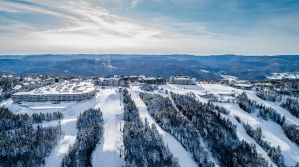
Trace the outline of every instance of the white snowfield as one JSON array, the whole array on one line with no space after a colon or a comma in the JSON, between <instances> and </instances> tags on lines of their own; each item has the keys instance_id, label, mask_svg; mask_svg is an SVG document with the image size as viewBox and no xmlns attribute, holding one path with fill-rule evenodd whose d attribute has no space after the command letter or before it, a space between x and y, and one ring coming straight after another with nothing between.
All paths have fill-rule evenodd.
<instances>
[{"instance_id":1,"label":"white snowfield","mask_svg":"<svg viewBox=\"0 0 299 167\"><path fill-rule=\"evenodd\" d=\"M103 114L104 124L103 126L104 130L103 135L100 141L100 144L98 144L92 155L92 165L95 167L102 167L100 166L109 167L119 167L124 165L124 161L122 157L120 157L120 151L123 147L123 144L121 128L123 124L123 110L121 106L120 94L116 92L116 89L104 89L99 92L97 99L97 104L95 108L100 107Z\"/></svg>"}]
</instances>

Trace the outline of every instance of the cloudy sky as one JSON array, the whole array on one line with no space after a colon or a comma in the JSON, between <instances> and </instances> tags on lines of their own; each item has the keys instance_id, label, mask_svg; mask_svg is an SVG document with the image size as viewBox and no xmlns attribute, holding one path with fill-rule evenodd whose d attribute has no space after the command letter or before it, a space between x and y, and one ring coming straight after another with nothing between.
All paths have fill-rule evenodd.
<instances>
[{"instance_id":1,"label":"cloudy sky","mask_svg":"<svg viewBox=\"0 0 299 167\"><path fill-rule=\"evenodd\" d=\"M281 54L299 54L299 0L293 0L166 0L0 0L0 54L32 54L55 53L99 53L150 54L170 54L174 53L195 54L199 55L220 54L270 55Z\"/></svg>"}]
</instances>

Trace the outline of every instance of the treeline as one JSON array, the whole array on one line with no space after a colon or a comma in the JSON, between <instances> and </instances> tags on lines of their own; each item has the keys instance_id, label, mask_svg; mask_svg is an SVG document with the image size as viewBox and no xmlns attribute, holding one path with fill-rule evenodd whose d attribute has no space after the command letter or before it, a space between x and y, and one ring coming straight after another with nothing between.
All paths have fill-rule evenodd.
<instances>
[{"instance_id":1,"label":"treeline","mask_svg":"<svg viewBox=\"0 0 299 167\"><path fill-rule=\"evenodd\" d=\"M2 130L6 130L18 128L25 126L29 126L34 123L40 123L43 121L49 121L53 120L62 119L63 118L63 114L60 112L46 113L35 113L30 116L27 114L14 114L6 108L1 107L0 110L0 131Z\"/></svg>"},{"instance_id":2,"label":"treeline","mask_svg":"<svg viewBox=\"0 0 299 167\"><path fill-rule=\"evenodd\" d=\"M78 166L83 167L92 166L91 161L91 155L93 150L95 149L96 145L99 141L103 131L103 121L102 114L100 110L101 109L89 109L85 111L84 110L83 114L80 114L76 125L77 125L78 132L77 134L75 143L69 148L69 152L65 156L62 161L62 167L71 167Z\"/></svg>"},{"instance_id":3,"label":"treeline","mask_svg":"<svg viewBox=\"0 0 299 167\"><path fill-rule=\"evenodd\" d=\"M286 109L293 115L298 118L299 118L299 101L297 99L287 98L282 102L281 107L282 107ZM282 101L282 96L277 93L278 92L272 91L268 91L260 90L262 91L257 91L256 95L262 99L265 100L269 101L278 102Z\"/></svg>"},{"instance_id":4,"label":"treeline","mask_svg":"<svg viewBox=\"0 0 299 167\"><path fill-rule=\"evenodd\" d=\"M255 128L257 129L252 128L249 124L244 124L243 122L243 125L248 135L254 139L263 149L268 155L275 164L280 167L284 167L285 165L284 163L284 159L281 153L281 150L279 146L275 148L276 147L273 147L266 141L264 139L263 133L261 128L259 127Z\"/></svg>"},{"instance_id":5,"label":"treeline","mask_svg":"<svg viewBox=\"0 0 299 167\"><path fill-rule=\"evenodd\" d=\"M284 124L285 120L285 116L281 116L280 114L276 112L276 110L270 107L267 107L263 105L258 104L260 105L256 105L256 108L260 109L259 110L259 114L258 112L257 116L263 118L265 120L269 120L269 119L277 123L282 126Z\"/></svg>"},{"instance_id":6,"label":"treeline","mask_svg":"<svg viewBox=\"0 0 299 167\"><path fill-rule=\"evenodd\" d=\"M0 95L0 100L1 100L11 97L11 94L15 93L14 92L13 87L14 89L14 86L20 83L20 80L15 78L5 77L0 77L0 89L2 89L2 91Z\"/></svg>"},{"instance_id":7,"label":"treeline","mask_svg":"<svg viewBox=\"0 0 299 167\"><path fill-rule=\"evenodd\" d=\"M245 92L241 93L241 94L237 96L237 101L239 105L240 108L249 113L253 113L255 110L254 105L255 107L255 102L254 102L248 98Z\"/></svg>"},{"instance_id":8,"label":"treeline","mask_svg":"<svg viewBox=\"0 0 299 167\"><path fill-rule=\"evenodd\" d=\"M275 122L280 125L287 137L292 141L298 144L299 146L299 129L297 125L294 125L286 123L286 119L285 116L281 116L281 114L277 113L277 111L271 107L266 107L265 105L259 104L248 99L248 98L245 93L242 93L242 94L238 96L239 100L240 100L239 104L240 106L240 103L245 104L246 102L246 106L245 108L253 108L253 110L258 109L259 112L258 112L257 116L265 120L271 120L274 122ZM289 99L288 103L283 103L282 105L297 103L292 100L291 102ZM288 106L291 107L293 107L293 105ZM239 99L243 99L244 100L241 100ZM245 110L244 108L242 109Z\"/></svg>"},{"instance_id":9,"label":"treeline","mask_svg":"<svg viewBox=\"0 0 299 167\"><path fill-rule=\"evenodd\" d=\"M184 147L188 151L192 153L193 157L199 164L199 166L204 166L209 167L215 166L213 163L209 161L208 152L204 148L200 134L193 124L174 107L170 99L171 98L166 97L156 94L140 93L140 96L145 103L150 114L160 125L163 129L174 136Z\"/></svg>"},{"instance_id":10,"label":"treeline","mask_svg":"<svg viewBox=\"0 0 299 167\"><path fill-rule=\"evenodd\" d=\"M290 125L286 123L284 123L282 127L282 128L284 131L286 135L290 140L294 142L298 145L299 145L299 126L295 125Z\"/></svg>"},{"instance_id":11,"label":"treeline","mask_svg":"<svg viewBox=\"0 0 299 167\"><path fill-rule=\"evenodd\" d=\"M299 146L299 130L297 125L290 124L286 123L286 119L285 116L281 116L276 110L270 107L266 107L262 105L258 105L256 106L259 110L259 112L257 116L262 118L265 120L269 120L269 119L275 122L280 125L287 137L292 141L298 144Z\"/></svg>"},{"instance_id":12,"label":"treeline","mask_svg":"<svg viewBox=\"0 0 299 167\"><path fill-rule=\"evenodd\" d=\"M35 127L31 125L33 124L23 123L28 120L21 120L28 117L21 117L20 115L16 115L10 112L5 108L0 108L0 118L2 125L6 125L4 129L0 124L0 166L23 167L34 167L43 165L45 163L44 158L49 155L50 152L57 143L58 137L61 132L60 124L56 127L43 127L39 125Z\"/></svg>"},{"instance_id":13,"label":"treeline","mask_svg":"<svg viewBox=\"0 0 299 167\"><path fill-rule=\"evenodd\" d=\"M298 118L299 118L299 101L295 99L287 98L286 98L285 102L282 103L281 106L282 107L286 109L294 116Z\"/></svg>"},{"instance_id":14,"label":"treeline","mask_svg":"<svg viewBox=\"0 0 299 167\"><path fill-rule=\"evenodd\" d=\"M264 100L276 102L278 102L282 100L282 96L278 93L276 91L264 90L260 90L256 92L256 95L260 98Z\"/></svg>"},{"instance_id":15,"label":"treeline","mask_svg":"<svg viewBox=\"0 0 299 167\"><path fill-rule=\"evenodd\" d=\"M144 124L140 118L138 110L135 104L130 95L125 88L122 92L123 97L124 109L124 122L125 120L123 131L124 153L126 164L126 166L131 167L143 166L144 167L161 167L159 166L168 167L177 167L179 166L177 158L174 158L168 147L164 143L155 126L154 125L150 126L146 119Z\"/></svg>"},{"instance_id":16,"label":"treeline","mask_svg":"<svg viewBox=\"0 0 299 167\"><path fill-rule=\"evenodd\" d=\"M179 110L195 125L197 129L208 144L214 156L219 162L221 166L227 166L231 167L238 166L268 166L268 163L257 152L255 144L248 144L245 140L240 141L236 134L236 125L234 125L227 119L223 118L218 110L214 108L211 103L202 103L197 100L193 97L189 95L182 95L171 93L171 96Z\"/></svg>"}]
</instances>

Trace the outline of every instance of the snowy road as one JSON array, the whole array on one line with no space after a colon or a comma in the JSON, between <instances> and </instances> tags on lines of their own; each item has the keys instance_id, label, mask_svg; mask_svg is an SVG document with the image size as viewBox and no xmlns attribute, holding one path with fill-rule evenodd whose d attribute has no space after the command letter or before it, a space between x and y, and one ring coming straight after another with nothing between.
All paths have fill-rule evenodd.
<instances>
[{"instance_id":1,"label":"snowy road","mask_svg":"<svg viewBox=\"0 0 299 167\"><path fill-rule=\"evenodd\" d=\"M98 144L92 155L92 165L95 167L105 166L106 167L119 167L124 165L124 160L120 156L120 149L123 145L122 136L120 129L123 116L123 111L120 105L120 94L115 91L117 89L105 89L100 91L99 95L97 98L97 104L95 108L100 107L103 114L104 124L104 130L103 135L100 141L100 144Z\"/></svg>"}]
</instances>

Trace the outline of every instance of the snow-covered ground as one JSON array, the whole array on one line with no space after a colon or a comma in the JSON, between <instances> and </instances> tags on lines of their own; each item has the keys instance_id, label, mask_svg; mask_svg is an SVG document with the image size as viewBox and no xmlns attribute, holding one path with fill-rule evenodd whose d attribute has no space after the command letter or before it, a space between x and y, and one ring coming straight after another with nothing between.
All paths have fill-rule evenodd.
<instances>
[{"instance_id":1,"label":"snow-covered ground","mask_svg":"<svg viewBox=\"0 0 299 167\"><path fill-rule=\"evenodd\" d=\"M146 118L150 124L154 124L162 137L162 139L166 145L168 145L169 148L174 157L178 158L180 166L183 167L183 166L194 167L198 166L198 165L193 159L191 154L185 150L183 146L171 135L162 129L160 127L147 111L147 108L143 101L139 96L139 93L140 91L136 89L131 89L130 91L132 98L134 101L139 111L140 116L143 121Z\"/></svg>"},{"instance_id":2,"label":"snow-covered ground","mask_svg":"<svg viewBox=\"0 0 299 167\"><path fill-rule=\"evenodd\" d=\"M278 113L282 116L285 116L287 124L288 123L294 124L299 126L299 119L294 116L288 111L281 107L277 104L274 102L267 101L263 100L256 96L256 94L252 91L247 91L246 93L249 99L250 99L257 102L259 104L265 105L265 106L273 108Z\"/></svg>"},{"instance_id":3,"label":"snow-covered ground","mask_svg":"<svg viewBox=\"0 0 299 167\"><path fill-rule=\"evenodd\" d=\"M293 142L288 139L284 133L281 127L276 123L272 121L266 121L261 119L257 117L257 113L250 114L242 110L237 104L233 103L214 103L225 108L231 112L228 116L221 114L224 117L230 119L233 124L237 125L237 134L240 139L243 139L250 143L256 144L258 153L262 155L270 164L275 165L268 156L266 152L256 143L254 139L248 136L243 126L239 123L236 120L233 116L239 116L242 122L250 124L253 128L261 127L266 141L270 142L271 145L276 147L280 146L285 162L286 166L294 166L299 160L299 147ZM217 84L199 84L197 85L189 86L188 89L183 85L178 86L168 85L163 86L163 88L176 93L183 94L190 92L195 93L196 97L202 102L206 102L208 101L204 98L197 95L201 95L200 92L205 92L213 94L231 94L235 93L238 94L243 92L243 90L233 88L229 86ZM269 106L275 109L281 114L286 116L286 120L290 123L298 125L299 123L299 119L293 116L287 111L279 106L279 105L273 102L264 101L257 97L253 91L247 91L248 96L252 99L267 106Z\"/></svg>"},{"instance_id":4,"label":"snow-covered ground","mask_svg":"<svg viewBox=\"0 0 299 167\"><path fill-rule=\"evenodd\" d=\"M67 152L68 152L70 145L72 145L75 141L77 133L77 130L76 125L77 119L80 113L90 108L94 108L96 105L96 97L94 97L94 98L76 103L61 111L63 113L64 117L61 121L61 126L63 135L62 136L59 142L51 153L47 158L46 156L45 165L47 167L60 166L62 161L62 159ZM45 123L45 126L52 126L54 121L49 121L51 122Z\"/></svg>"},{"instance_id":5,"label":"snow-covered ground","mask_svg":"<svg viewBox=\"0 0 299 167\"><path fill-rule=\"evenodd\" d=\"M240 140L244 140L248 142L248 143L255 144L257 149L257 152L264 158L268 161L268 163L274 167L277 166L276 164L272 162L272 161L267 154L259 144L252 138L247 134L245 129L242 124L239 123L233 116L234 115L225 115L221 113L221 116L228 119L235 125L237 125L237 136L238 136Z\"/></svg>"},{"instance_id":6,"label":"snow-covered ground","mask_svg":"<svg viewBox=\"0 0 299 167\"><path fill-rule=\"evenodd\" d=\"M60 121L61 126L62 134L59 139L58 143L51 152L49 156L45 160L45 166L50 167L57 166L61 166L62 159L67 152L69 148L75 141L77 133L76 123L78 117L80 113L90 108L94 108L96 105L96 101L97 97L93 97L93 98L79 102L70 102L57 104L53 104L50 102L40 102L32 103L34 102L29 102L18 104L14 104L11 99L6 100L0 103L0 106L5 106L11 111L17 114L24 114L26 113L30 115L34 113L41 113L39 112L47 113L60 111L64 117L59 121L57 120L46 122L44 122L40 125L47 126L57 126Z\"/></svg>"},{"instance_id":7,"label":"snow-covered ground","mask_svg":"<svg viewBox=\"0 0 299 167\"><path fill-rule=\"evenodd\" d=\"M123 110L120 106L120 95L115 91L116 89L109 88L109 89L100 90L96 97L94 97L91 99L79 102L72 102L56 104L48 102L13 104L11 99L6 100L1 102L0 106L4 106L9 108L12 112L20 114L20 113L25 114L25 113L30 114L44 112L44 113L60 111L65 117L60 121L56 120L42 123L43 126L56 126L61 122L62 134L58 143L51 152L49 156L45 160L45 166L47 167L60 166L64 155L68 152L69 148L75 141L77 133L76 123L78 118L79 114L90 108L96 108L100 107L103 114L104 124L104 132L102 137L100 141L92 155L92 162L93 166L97 166L114 167L122 166L124 163L123 159L119 157L119 149L122 145L122 135L120 131L120 123L122 119L122 114Z\"/></svg>"},{"instance_id":8,"label":"snow-covered ground","mask_svg":"<svg viewBox=\"0 0 299 167\"><path fill-rule=\"evenodd\" d=\"M206 92L206 93L211 94L232 94L244 92L242 90L234 88L229 86L218 84L199 84L199 86L203 88Z\"/></svg>"},{"instance_id":9,"label":"snow-covered ground","mask_svg":"<svg viewBox=\"0 0 299 167\"><path fill-rule=\"evenodd\" d=\"M104 124L103 123L104 130L100 142L96 147L92 155L92 165L95 166L115 167L124 165L124 160L120 155L120 151L123 146L122 135L121 131L122 125L123 113L121 97L116 88L107 87L106 89L97 88L99 91L96 96L91 99L79 102L71 102L56 104L50 102L38 103L31 103L13 104L11 99L0 102L0 106L5 106L15 113L26 113L30 115L34 113L44 112L45 113L60 111L65 117L59 121L56 120L42 123L43 126L55 126L61 123L62 133L58 143L54 148L46 159L46 166L60 166L62 159L67 152L70 146L75 142L77 131L76 124L79 114L89 108L96 108L100 107L103 114ZM268 156L266 152L256 143L254 139L248 136L244 128L233 116L238 116L242 122L250 124L254 128L261 127L264 135L265 140L275 147L280 146L285 162L286 166L294 166L296 162L299 162L299 146L288 139L279 125L271 120L267 121L257 117L257 112L249 114L243 110L236 103L221 103L217 102L216 104L225 108L230 111L229 115L220 114L224 117L228 118L233 124L237 125L237 133L238 137L256 145L258 153L262 155L265 159L275 166ZM178 158L180 166L186 166L190 167L199 165L193 159L191 154L171 135L163 130L155 121L148 112L144 103L139 96L140 87L134 87L129 90L143 120L146 118L150 124L155 124L164 141L168 146L173 155ZM224 96L230 96L230 94L238 94L244 92L242 90L219 84L206 84L204 83L195 85L182 85L166 84L158 87L177 93L184 94L192 91L200 101L207 102L206 98L200 97L206 93L217 94L227 94ZM294 116L274 102L265 101L256 96L254 91L246 91L249 98L261 104L271 107L283 116L284 114L287 122L292 124L299 125L299 119ZM154 91L164 96L169 96L158 91Z\"/></svg>"},{"instance_id":10,"label":"snow-covered ground","mask_svg":"<svg viewBox=\"0 0 299 167\"><path fill-rule=\"evenodd\" d=\"M271 145L276 147L280 146L283 155L285 160L286 165L289 166L295 165L296 162L299 162L299 147L293 142L288 139L284 133L282 129L278 124L274 122L269 120L269 121L262 120L262 119L257 117L257 113L254 113L250 114L241 109L238 105L238 104L225 103L226 104L222 103L218 104L229 110L231 116L238 116L241 120L242 122L247 123L253 127L254 128L261 127L266 141L270 142Z\"/></svg>"},{"instance_id":11,"label":"snow-covered ground","mask_svg":"<svg viewBox=\"0 0 299 167\"><path fill-rule=\"evenodd\" d=\"M121 128L123 124L122 122L123 116L123 110L121 106L120 94L116 92L116 89L105 89L100 91L97 98L97 103L96 107L100 107L103 114L104 123L103 128L104 126L104 132L99 144L97 146L92 155L92 165L96 167L98 166L111 167L119 167L124 165L124 160L120 156L120 149L123 148L123 142L122 137Z\"/></svg>"},{"instance_id":12,"label":"snow-covered ground","mask_svg":"<svg viewBox=\"0 0 299 167\"><path fill-rule=\"evenodd\" d=\"M297 72L287 72L283 73L273 73L269 76L266 77L269 79L285 79L283 78L292 79L298 79L299 77L299 73Z\"/></svg>"},{"instance_id":13,"label":"snow-covered ground","mask_svg":"<svg viewBox=\"0 0 299 167\"><path fill-rule=\"evenodd\" d=\"M160 85L159 88L162 88L170 91L174 91L178 93L186 93L191 91L197 94L203 95L206 94L205 89L204 90L201 86L197 85L185 85L171 84L168 84L164 85Z\"/></svg>"}]
</instances>

